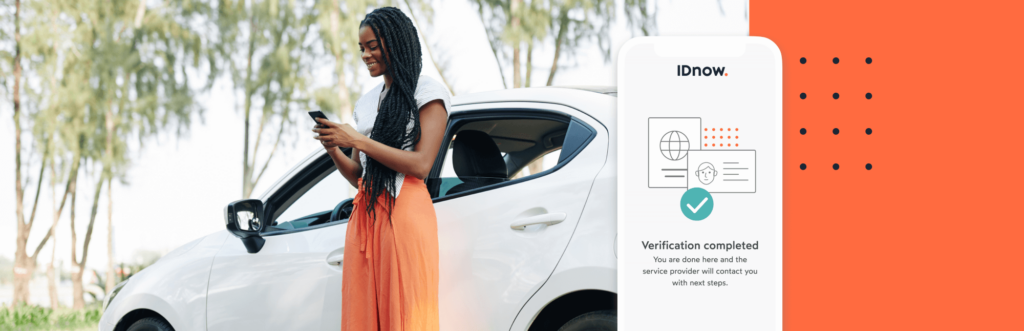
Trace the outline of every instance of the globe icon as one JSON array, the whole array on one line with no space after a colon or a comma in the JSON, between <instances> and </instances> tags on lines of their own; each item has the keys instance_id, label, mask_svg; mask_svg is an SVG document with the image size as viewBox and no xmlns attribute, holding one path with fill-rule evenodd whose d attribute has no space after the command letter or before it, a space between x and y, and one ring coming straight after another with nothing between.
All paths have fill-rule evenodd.
<instances>
[{"instance_id":1,"label":"globe icon","mask_svg":"<svg viewBox=\"0 0 1024 331\"><path fill-rule=\"evenodd\" d=\"M679 131L670 131L663 135L660 142L660 149L663 156L669 160L676 161L685 157L689 148L689 142L685 134Z\"/></svg>"}]
</instances>

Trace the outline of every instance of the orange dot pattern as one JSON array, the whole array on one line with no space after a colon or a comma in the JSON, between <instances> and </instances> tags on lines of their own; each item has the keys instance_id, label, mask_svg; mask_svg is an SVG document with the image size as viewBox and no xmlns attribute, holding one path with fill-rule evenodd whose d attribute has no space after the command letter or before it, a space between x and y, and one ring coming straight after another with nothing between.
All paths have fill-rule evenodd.
<instances>
[{"instance_id":1,"label":"orange dot pattern","mask_svg":"<svg viewBox=\"0 0 1024 331\"><path fill-rule=\"evenodd\" d=\"M706 140L708 139L715 140L738 140L740 136L736 135L727 135L729 136L721 135L717 136L713 135L706 135L702 137ZM709 146L714 147L739 147L739 143L713 143ZM710 128L711 132L721 132L725 131L728 132L739 131L739 128ZM708 128L705 128L702 130L706 132L710 129ZM704 147L708 147L708 143L704 143Z\"/></svg>"}]
</instances>

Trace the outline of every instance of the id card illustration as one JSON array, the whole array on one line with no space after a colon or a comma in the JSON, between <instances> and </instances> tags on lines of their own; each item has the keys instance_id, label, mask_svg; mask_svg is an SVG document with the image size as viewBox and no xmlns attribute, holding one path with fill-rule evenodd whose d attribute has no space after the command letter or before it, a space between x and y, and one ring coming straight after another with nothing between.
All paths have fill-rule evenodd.
<instances>
[{"instance_id":1,"label":"id card illustration","mask_svg":"<svg viewBox=\"0 0 1024 331\"><path fill-rule=\"evenodd\" d=\"M781 56L778 47L768 39L756 37L644 37L628 41L618 55L618 257L619 325L621 329L782 330L782 103Z\"/></svg>"}]
</instances>

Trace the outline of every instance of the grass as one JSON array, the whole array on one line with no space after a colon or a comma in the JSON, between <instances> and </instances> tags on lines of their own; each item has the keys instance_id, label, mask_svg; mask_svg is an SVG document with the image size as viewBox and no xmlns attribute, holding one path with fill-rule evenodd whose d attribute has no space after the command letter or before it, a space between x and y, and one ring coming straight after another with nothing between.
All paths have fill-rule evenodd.
<instances>
[{"instance_id":1,"label":"grass","mask_svg":"<svg viewBox=\"0 0 1024 331\"><path fill-rule=\"evenodd\" d=\"M65 308L59 308L55 310L37 306L20 305L13 307L0 307L0 331L14 330L19 331L54 330L96 330L102 313L101 308L97 305L91 305L81 310L73 310Z\"/></svg>"}]
</instances>

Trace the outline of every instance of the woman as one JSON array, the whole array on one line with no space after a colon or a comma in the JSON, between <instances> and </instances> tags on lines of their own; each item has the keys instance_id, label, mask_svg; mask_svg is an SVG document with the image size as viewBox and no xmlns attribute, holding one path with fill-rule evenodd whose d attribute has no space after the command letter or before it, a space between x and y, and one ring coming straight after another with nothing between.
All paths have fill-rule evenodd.
<instances>
[{"instance_id":1,"label":"woman","mask_svg":"<svg viewBox=\"0 0 1024 331\"><path fill-rule=\"evenodd\" d=\"M450 96L444 86L432 79L420 76L422 61L417 32L409 18L396 8L386 7L373 10L360 24L359 39L362 60L373 77L383 76L384 82L365 94L356 102L354 113L357 128L320 119L314 131L343 176L358 189L346 239L343 268L342 301L342 330L438 330L438 243L436 217L430 197L423 180L429 173L439 150L446 125ZM338 147L352 147L351 158L345 156Z\"/></svg>"}]
</instances>

